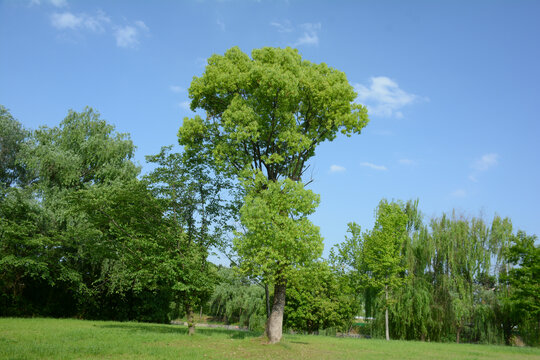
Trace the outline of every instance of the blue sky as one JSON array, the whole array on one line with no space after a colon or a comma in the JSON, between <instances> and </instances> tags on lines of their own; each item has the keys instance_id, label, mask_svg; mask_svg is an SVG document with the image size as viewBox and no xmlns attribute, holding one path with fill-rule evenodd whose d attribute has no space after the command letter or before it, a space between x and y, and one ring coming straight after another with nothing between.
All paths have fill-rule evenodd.
<instances>
[{"instance_id":1,"label":"blue sky","mask_svg":"<svg viewBox=\"0 0 540 360\"><path fill-rule=\"evenodd\" d=\"M157 153L161 146L176 143L176 133L184 117L189 116L187 89L193 77L201 75L207 57L236 45L246 52L265 46L296 46L306 60L325 63L346 73L359 95L358 102L368 105L371 122L361 135L323 144L311 163L312 189L321 195L321 204L313 218L325 239L325 253L344 238L348 222L355 221L365 229L372 227L374 210L380 199L420 199L420 207L427 219L455 209L467 216L483 215L488 222L495 213L511 218L515 227L540 236L540 152L538 146L540 130L540 2L534 1L179 1L134 1L6 0L0 2L0 101L25 127L36 128L41 125L56 126L71 108L79 112L88 104L121 132L129 132L138 149L136 159L145 169L144 155Z\"/></svg>"}]
</instances>

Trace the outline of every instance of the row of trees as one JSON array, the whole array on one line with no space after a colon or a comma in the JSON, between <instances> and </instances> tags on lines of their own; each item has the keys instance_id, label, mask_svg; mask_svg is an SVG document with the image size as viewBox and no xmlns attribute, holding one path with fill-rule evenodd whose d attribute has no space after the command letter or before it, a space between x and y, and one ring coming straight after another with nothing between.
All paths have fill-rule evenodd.
<instances>
[{"instance_id":1,"label":"row of trees","mask_svg":"<svg viewBox=\"0 0 540 360\"><path fill-rule=\"evenodd\" d=\"M251 57L234 47L222 55L212 55L202 76L195 77L189 89L192 110L205 111L206 117L185 118L177 136L184 152L174 153L171 147L164 147L158 155L146 157L156 168L142 177L132 160L134 147L128 135L117 133L90 108L80 113L71 111L58 127L27 131L2 107L1 136L0 249L2 314L33 314L166 321L171 308L185 310L193 332L193 311L212 297L212 311L238 314L212 290L216 279L225 279L207 259L213 248L229 254L242 281L258 284L264 290L265 332L271 344L280 340L283 326L310 332L329 327L346 327L361 308L375 316L374 332L383 317L387 336L443 340L451 334L463 337L477 308L477 283L488 278L499 284L505 280L509 302L538 316L531 304L537 304L538 283L529 282L530 287L519 287L514 278L529 276L524 255L508 245L486 245L478 239L481 225L452 220L423 226L416 203L380 203L374 230L362 234L358 225L350 225L351 238L334 250L330 263L321 261L322 241L318 228L309 221L319 202L319 196L306 188L303 177L319 143L334 140L339 132L346 135L359 134L368 121L366 108L353 102L357 95L343 73L326 65L304 61L295 49L266 48L253 50ZM409 318L398 319L398 307L410 300L413 305L424 299L422 310ZM488 270L496 247L507 265L505 275ZM256 319L259 307L254 304L250 311L239 312L238 319ZM517 238L528 239L534 251L534 239L518 233ZM464 259L467 248L479 257ZM421 299L398 293L406 289ZM232 242L224 241L226 233L232 235ZM517 305L516 293L521 300L533 297ZM519 322L520 330L531 324Z\"/></svg>"},{"instance_id":2,"label":"row of trees","mask_svg":"<svg viewBox=\"0 0 540 360\"><path fill-rule=\"evenodd\" d=\"M118 134L90 108L81 113L71 112L57 128L43 128L32 133L26 130L1 107L2 165L0 254L1 315L40 315L165 322L185 312L193 323L193 310L203 306L208 314L255 329L263 329L272 313L270 302L276 295L268 286L268 273L275 274L275 264L263 258L284 238L294 244L296 223L282 213L279 206L293 208L297 203L313 204L313 200L290 196L306 191L295 189L296 182L278 182L276 188L260 185L265 183L259 175L259 197L247 191L231 197L232 184L199 159L172 152L171 147L164 147L159 154L146 158L156 166L153 171L138 179L138 169L131 160L133 145L126 135ZM382 201L377 209L374 229L363 233L358 225L349 223L348 238L332 250L329 261L315 260L289 265L287 281L289 290L284 308L284 326L292 330L313 333L330 328L349 331L357 314L373 319L369 335L418 340L510 343L512 335L519 334L530 344L538 343L540 253L534 237L521 232L513 233L510 220L496 217L490 227L481 219L444 215L425 224L415 202L402 203ZM262 251L241 231L235 241L243 240L246 254L236 258L236 269L218 268L207 261L211 248L224 248L223 238L239 214L271 234L252 241L267 241ZM268 214L281 221L279 230L266 229L264 220ZM241 196L245 199L239 212L237 199Z\"/></svg>"},{"instance_id":3,"label":"row of trees","mask_svg":"<svg viewBox=\"0 0 540 360\"><path fill-rule=\"evenodd\" d=\"M520 231L513 233L511 221L496 216L490 226L480 218L467 218L453 214L449 216L445 214L424 224L418 209L418 202L388 202L384 200L378 206L375 225L371 231L361 232L359 226L353 223L349 224L349 237L332 251L331 258L334 264L362 296L366 316L375 318L372 328L374 335L380 335L384 330L386 338L418 340L496 343L510 344L513 335L518 334L529 344L538 344L540 338L540 248L535 243L537 238Z\"/></svg>"},{"instance_id":4,"label":"row of trees","mask_svg":"<svg viewBox=\"0 0 540 360\"><path fill-rule=\"evenodd\" d=\"M372 230L363 232L357 224L350 223L346 240L333 248L328 261L318 260L296 269L290 277L284 314L284 327L297 332L318 333L322 330L331 331L357 331L368 336L408 340L472 342L477 343L510 344L518 340L534 346L539 344L540 251L536 237L513 231L511 221L495 216L490 225L481 218L444 214L425 223L418 209L418 202L389 202L383 199L376 210L376 221ZM232 269L224 268L219 270L219 282L209 304L208 314L255 329L261 329L265 316L264 285L251 281ZM360 323L354 318L361 314L365 320Z\"/></svg>"},{"instance_id":5,"label":"row of trees","mask_svg":"<svg viewBox=\"0 0 540 360\"><path fill-rule=\"evenodd\" d=\"M166 148L147 160L156 166L151 173L139 178L139 169L132 161L134 146L127 135L117 133L90 108L80 113L71 111L58 127L27 131L1 106L0 127L1 132L0 239L0 315L41 315L169 322L170 302L189 313L207 299L213 289L215 270L207 261L210 248L219 246L227 227L224 218L229 209L220 196L229 185L219 175L211 175L208 166L193 157L189 159Z\"/></svg>"}]
</instances>

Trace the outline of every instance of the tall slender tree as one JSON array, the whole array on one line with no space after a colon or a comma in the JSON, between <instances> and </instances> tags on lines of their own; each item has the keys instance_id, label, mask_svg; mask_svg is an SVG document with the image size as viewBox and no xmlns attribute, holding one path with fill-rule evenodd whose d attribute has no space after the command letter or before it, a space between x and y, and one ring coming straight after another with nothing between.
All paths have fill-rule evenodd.
<instances>
[{"instance_id":1,"label":"tall slender tree","mask_svg":"<svg viewBox=\"0 0 540 360\"><path fill-rule=\"evenodd\" d=\"M213 173L208 163L195 156L189 157L182 153L174 153L171 146L161 148L160 153L152 156L147 156L147 161L157 165L145 178L157 199L161 202L165 215L171 226L170 236L172 242L176 244L174 251L176 262L172 269L175 281L174 289L175 301L183 303L188 320L190 335L195 332L194 318L193 314L195 308L205 303L212 291L216 275L213 267L209 266L208 257L213 250L221 245L225 233L230 226L227 221L230 208L224 198L225 192L230 189L230 183L224 180L220 174Z\"/></svg>"},{"instance_id":2,"label":"tall slender tree","mask_svg":"<svg viewBox=\"0 0 540 360\"><path fill-rule=\"evenodd\" d=\"M384 294L383 306L385 311L385 334L386 340L390 340L390 335L388 313L393 290L402 284L403 280L399 275L404 269L401 256L401 248L407 235L407 216L403 210L401 205L397 203L390 203L385 200L381 200L377 209L377 216L373 231L364 234L364 259L366 271L365 281L373 288L380 291Z\"/></svg>"}]
</instances>

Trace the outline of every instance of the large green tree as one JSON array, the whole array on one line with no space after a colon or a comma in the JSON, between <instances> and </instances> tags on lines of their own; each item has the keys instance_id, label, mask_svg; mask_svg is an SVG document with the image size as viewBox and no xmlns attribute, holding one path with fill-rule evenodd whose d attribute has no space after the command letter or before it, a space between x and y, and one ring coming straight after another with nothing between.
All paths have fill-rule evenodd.
<instances>
[{"instance_id":1,"label":"large green tree","mask_svg":"<svg viewBox=\"0 0 540 360\"><path fill-rule=\"evenodd\" d=\"M136 177L140 169L131 161L135 148L128 135L116 133L113 126L109 124L90 108L80 112L70 111L58 127L50 128L43 127L33 133L21 150L24 164L35 173L36 178L28 188L34 205L28 209L39 209L40 213L35 211L29 212L34 220L40 235L35 235L36 231L26 225L27 233L20 231L16 238L24 240L23 235L28 234L30 244L25 251L26 259L37 258L39 263L26 261L22 264L39 264L46 262L45 272L37 272L41 267L34 266L32 272L25 270L33 280L34 290L28 289L26 294L39 293L43 299L60 296L71 299L70 303L78 316L126 319L135 318L128 308L140 299L139 294L159 291L163 288L164 276L160 277L160 266L167 263L158 258L155 249L162 247L163 231L161 209L142 183ZM13 269L22 274L22 267L11 261ZM135 301L125 301L129 297Z\"/></svg>"},{"instance_id":2,"label":"large green tree","mask_svg":"<svg viewBox=\"0 0 540 360\"><path fill-rule=\"evenodd\" d=\"M343 73L324 64L315 64L302 59L298 51L293 49L265 48L253 50L250 57L235 46L224 54L210 57L204 73L201 77L195 77L189 89L192 110L200 109L206 112L206 117L196 116L190 119L186 118L179 132L180 144L185 146L187 153L202 154L215 160L216 168L234 177L260 172L272 183L284 178L300 182L310 159L321 142L334 140L339 131L348 135L359 133L368 121L366 108L354 103L356 94ZM274 301L267 332L270 342L279 342L282 332L282 318L286 289L285 272L279 270L275 282L275 298L284 300ZM298 257L297 250L293 247L285 251L286 257L277 261L276 266L290 266L292 258ZM287 241L275 238L270 247L281 248Z\"/></svg>"}]
</instances>

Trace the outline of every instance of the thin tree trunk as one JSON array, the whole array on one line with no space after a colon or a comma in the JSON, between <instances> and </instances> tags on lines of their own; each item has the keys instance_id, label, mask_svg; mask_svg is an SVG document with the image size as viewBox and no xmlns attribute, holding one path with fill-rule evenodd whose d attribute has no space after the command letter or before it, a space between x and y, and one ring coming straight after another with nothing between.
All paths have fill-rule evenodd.
<instances>
[{"instance_id":1,"label":"thin tree trunk","mask_svg":"<svg viewBox=\"0 0 540 360\"><path fill-rule=\"evenodd\" d=\"M195 332L195 328L194 315L193 310L191 305L188 305L186 309L187 313L188 333L189 335L193 335Z\"/></svg>"},{"instance_id":2,"label":"thin tree trunk","mask_svg":"<svg viewBox=\"0 0 540 360\"><path fill-rule=\"evenodd\" d=\"M387 341L390 340L389 333L389 328L388 309L388 287L389 286L385 285L385 327L386 339Z\"/></svg>"},{"instance_id":3,"label":"thin tree trunk","mask_svg":"<svg viewBox=\"0 0 540 360\"><path fill-rule=\"evenodd\" d=\"M282 280L280 281L278 280L274 288L274 297L273 301L272 310L267 322L266 330L266 334L268 338L269 343L273 344L279 342L282 336L283 320L284 310L286 295L286 281Z\"/></svg>"},{"instance_id":4,"label":"thin tree trunk","mask_svg":"<svg viewBox=\"0 0 540 360\"><path fill-rule=\"evenodd\" d=\"M270 317L271 314L270 299L268 284L266 282L265 284L265 290L266 304L267 320L267 322Z\"/></svg>"},{"instance_id":5,"label":"thin tree trunk","mask_svg":"<svg viewBox=\"0 0 540 360\"><path fill-rule=\"evenodd\" d=\"M461 329L463 328L459 327L457 330L456 339L456 343L458 343L459 345L460 341L460 337Z\"/></svg>"}]
</instances>

